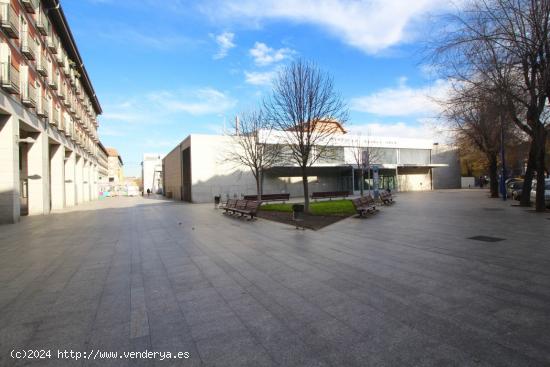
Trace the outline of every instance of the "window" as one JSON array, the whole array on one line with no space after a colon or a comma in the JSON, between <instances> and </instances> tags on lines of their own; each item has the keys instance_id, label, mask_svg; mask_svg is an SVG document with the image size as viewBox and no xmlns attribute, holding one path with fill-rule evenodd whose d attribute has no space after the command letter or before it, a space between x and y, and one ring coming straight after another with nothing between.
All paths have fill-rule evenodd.
<instances>
[{"instance_id":1,"label":"window","mask_svg":"<svg viewBox=\"0 0 550 367\"><path fill-rule=\"evenodd\" d=\"M51 121L53 121L53 102L51 95L48 94L47 102L48 104L49 118L52 119Z\"/></svg>"},{"instance_id":2,"label":"window","mask_svg":"<svg viewBox=\"0 0 550 367\"><path fill-rule=\"evenodd\" d=\"M28 66L24 65L20 65L20 89L22 92L22 96L25 100L29 97L28 92L28 86L29 82L28 77Z\"/></svg>"},{"instance_id":3,"label":"window","mask_svg":"<svg viewBox=\"0 0 550 367\"><path fill-rule=\"evenodd\" d=\"M53 74L53 67L51 59L48 56L47 58L47 76L50 80L52 78Z\"/></svg>"},{"instance_id":4,"label":"window","mask_svg":"<svg viewBox=\"0 0 550 367\"><path fill-rule=\"evenodd\" d=\"M421 165L426 165L430 164L430 158L431 154L429 149L400 149L400 164Z\"/></svg>"},{"instance_id":5,"label":"window","mask_svg":"<svg viewBox=\"0 0 550 367\"><path fill-rule=\"evenodd\" d=\"M370 158L370 164L397 164L397 150L393 148L384 148L373 147L369 148Z\"/></svg>"},{"instance_id":6,"label":"window","mask_svg":"<svg viewBox=\"0 0 550 367\"><path fill-rule=\"evenodd\" d=\"M35 83L36 90L37 106L37 111L42 111L43 108L42 103L42 89L40 84L37 80Z\"/></svg>"},{"instance_id":7,"label":"window","mask_svg":"<svg viewBox=\"0 0 550 367\"><path fill-rule=\"evenodd\" d=\"M1 43L0 46L0 62L1 62L3 66L4 64L9 65L11 62L11 51L7 43ZM4 68L4 66L2 69L3 72Z\"/></svg>"},{"instance_id":8,"label":"window","mask_svg":"<svg viewBox=\"0 0 550 367\"><path fill-rule=\"evenodd\" d=\"M19 18L19 32L21 35L21 40L20 40L22 45L26 42L27 38L27 23L22 14Z\"/></svg>"}]
</instances>

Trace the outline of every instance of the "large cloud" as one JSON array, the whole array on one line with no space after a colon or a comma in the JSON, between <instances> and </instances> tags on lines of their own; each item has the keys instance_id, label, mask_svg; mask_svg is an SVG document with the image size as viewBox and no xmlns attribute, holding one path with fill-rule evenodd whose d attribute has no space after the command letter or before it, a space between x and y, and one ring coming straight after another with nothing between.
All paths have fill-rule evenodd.
<instances>
[{"instance_id":1,"label":"large cloud","mask_svg":"<svg viewBox=\"0 0 550 367\"><path fill-rule=\"evenodd\" d=\"M418 25L426 20L424 16L432 11L436 11L449 6L449 1L439 0L418 0L406 2L402 0L303 0L299 1L291 0L215 0L201 6L202 10L212 17L233 21L242 20L248 22L268 19L281 20L289 20L294 22L312 24L320 27L350 45L368 53L376 53L389 47L412 39Z\"/></svg>"},{"instance_id":2,"label":"large cloud","mask_svg":"<svg viewBox=\"0 0 550 367\"><path fill-rule=\"evenodd\" d=\"M352 98L350 102L350 108L356 111L368 113L381 116L399 116L403 117L434 116L438 114L440 110L439 102L445 99L449 91L449 83L442 80L437 80L434 84L423 86L416 88L411 87L406 84L406 79L402 78L397 87L385 88L368 95Z\"/></svg>"}]
</instances>

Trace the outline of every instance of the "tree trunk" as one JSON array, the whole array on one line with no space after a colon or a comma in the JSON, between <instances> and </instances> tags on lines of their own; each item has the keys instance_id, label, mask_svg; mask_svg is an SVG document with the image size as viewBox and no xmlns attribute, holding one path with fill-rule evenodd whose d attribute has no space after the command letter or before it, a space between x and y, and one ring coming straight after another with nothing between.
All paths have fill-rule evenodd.
<instances>
[{"instance_id":1,"label":"tree trunk","mask_svg":"<svg viewBox=\"0 0 550 367\"><path fill-rule=\"evenodd\" d=\"M261 187L262 173L260 172L256 175L256 179L257 195L257 200L260 201L261 201L261 196L262 192L261 191Z\"/></svg>"},{"instance_id":2,"label":"tree trunk","mask_svg":"<svg viewBox=\"0 0 550 367\"><path fill-rule=\"evenodd\" d=\"M536 143L534 139L531 143L530 147L526 172L524 177L524 181L520 203L520 206L530 206L530 194L532 187L532 183L534 171L536 163Z\"/></svg>"},{"instance_id":3,"label":"tree trunk","mask_svg":"<svg viewBox=\"0 0 550 367\"><path fill-rule=\"evenodd\" d=\"M303 184L304 202L304 211L305 213L309 213L309 195L308 178L305 167L302 167L302 180Z\"/></svg>"},{"instance_id":4,"label":"tree trunk","mask_svg":"<svg viewBox=\"0 0 550 367\"><path fill-rule=\"evenodd\" d=\"M547 133L543 126L540 126L539 129L537 143L536 163L537 171L537 180L536 193L535 206L537 212L544 212L546 208L545 197L545 173L546 165L545 167L546 144L546 139Z\"/></svg>"},{"instance_id":5,"label":"tree trunk","mask_svg":"<svg viewBox=\"0 0 550 367\"><path fill-rule=\"evenodd\" d=\"M360 173L360 196L363 197L364 195L364 170L365 169L361 168Z\"/></svg>"},{"instance_id":6,"label":"tree trunk","mask_svg":"<svg viewBox=\"0 0 550 367\"><path fill-rule=\"evenodd\" d=\"M368 188L368 192L369 196L371 195L371 191L370 174L370 164L367 169L367 174Z\"/></svg>"},{"instance_id":7,"label":"tree trunk","mask_svg":"<svg viewBox=\"0 0 550 367\"><path fill-rule=\"evenodd\" d=\"M499 188L498 175L497 154L495 153L490 153L488 154L489 166L490 188L491 199L492 198L498 198L499 196Z\"/></svg>"}]
</instances>

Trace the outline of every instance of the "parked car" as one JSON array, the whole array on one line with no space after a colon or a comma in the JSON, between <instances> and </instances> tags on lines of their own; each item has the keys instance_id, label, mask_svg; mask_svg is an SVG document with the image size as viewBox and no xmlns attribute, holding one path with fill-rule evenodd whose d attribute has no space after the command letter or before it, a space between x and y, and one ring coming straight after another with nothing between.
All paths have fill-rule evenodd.
<instances>
[{"instance_id":1,"label":"parked car","mask_svg":"<svg viewBox=\"0 0 550 367\"><path fill-rule=\"evenodd\" d=\"M521 178L513 177L515 178L510 178L506 179L505 183L506 185L510 184L514 182L521 181L523 182L523 179Z\"/></svg>"},{"instance_id":2,"label":"parked car","mask_svg":"<svg viewBox=\"0 0 550 367\"><path fill-rule=\"evenodd\" d=\"M547 208L550 208L550 179L545 179L544 186L545 184L545 190L544 194L545 200L545 204ZM530 196L532 202L535 202L536 196L536 188L537 183L533 183L533 185Z\"/></svg>"},{"instance_id":3,"label":"parked car","mask_svg":"<svg viewBox=\"0 0 550 367\"><path fill-rule=\"evenodd\" d=\"M515 200L520 200L522 192L524 180L515 180L513 181L508 182L506 186L507 196Z\"/></svg>"}]
</instances>

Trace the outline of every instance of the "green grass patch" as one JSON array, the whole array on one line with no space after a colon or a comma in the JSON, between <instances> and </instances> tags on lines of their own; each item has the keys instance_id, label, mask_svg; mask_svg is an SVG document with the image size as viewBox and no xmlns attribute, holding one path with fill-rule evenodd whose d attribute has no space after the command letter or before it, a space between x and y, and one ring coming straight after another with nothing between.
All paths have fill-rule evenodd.
<instances>
[{"instance_id":1,"label":"green grass patch","mask_svg":"<svg viewBox=\"0 0 550 367\"><path fill-rule=\"evenodd\" d=\"M328 201L317 201L319 202L311 201L310 204L310 213L314 215L337 215L339 216L356 214L356 211L351 201L352 200L330 200ZM264 211L292 212L292 206L294 203L276 203L272 204L266 204L261 206L261 210Z\"/></svg>"}]
</instances>

